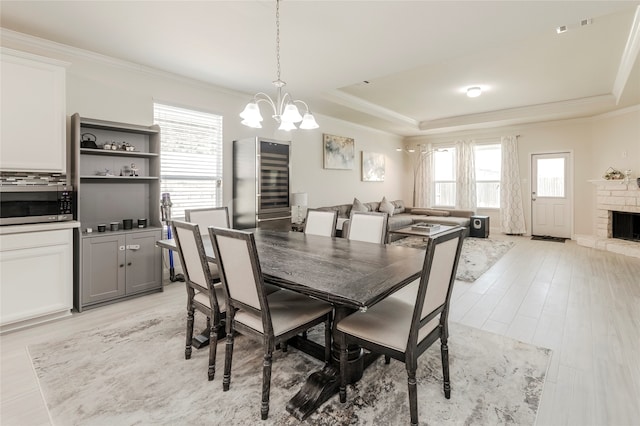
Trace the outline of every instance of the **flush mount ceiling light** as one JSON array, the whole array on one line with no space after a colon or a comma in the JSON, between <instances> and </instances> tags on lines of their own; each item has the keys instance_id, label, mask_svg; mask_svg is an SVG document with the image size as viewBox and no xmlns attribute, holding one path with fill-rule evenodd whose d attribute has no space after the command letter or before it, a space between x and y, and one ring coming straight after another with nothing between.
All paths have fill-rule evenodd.
<instances>
[{"instance_id":1,"label":"flush mount ceiling light","mask_svg":"<svg viewBox=\"0 0 640 426\"><path fill-rule=\"evenodd\" d=\"M257 93L240 114L242 120L241 124L254 128L261 128L263 119L258 104L263 103L270 105L273 111L272 117L276 122L280 123L279 130L289 131L297 128L296 123L300 123L299 129L314 129L319 127L307 104L301 100L296 100L287 92L283 93L283 88L286 84L281 78L280 53L280 25L279 6L280 0L276 0L276 47L277 79L271 83L276 87L276 97L275 101L269 96L262 92ZM297 103L304 107L304 115L301 115L295 104Z\"/></svg>"},{"instance_id":2,"label":"flush mount ceiling light","mask_svg":"<svg viewBox=\"0 0 640 426\"><path fill-rule=\"evenodd\" d=\"M472 86L474 87L469 87L466 91L467 96L471 98L477 97L481 95L482 91L481 87L477 86Z\"/></svg>"}]
</instances>

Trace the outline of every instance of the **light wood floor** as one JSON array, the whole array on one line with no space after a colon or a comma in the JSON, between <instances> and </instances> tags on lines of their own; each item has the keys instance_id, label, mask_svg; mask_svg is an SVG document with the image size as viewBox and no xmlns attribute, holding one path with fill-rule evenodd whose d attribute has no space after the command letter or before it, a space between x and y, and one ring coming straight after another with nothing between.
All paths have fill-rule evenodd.
<instances>
[{"instance_id":1,"label":"light wood floor","mask_svg":"<svg viewBox=\"0 0 640 426\"><path fill-rule=\"evenodd\" d=\"M640 259L578 246L575 242L560 243L530 240L525 237L510 237L494 235L490 238L514 240L517 244L485 274L473 283L457 282L452 303L451 320L552 349L553 353L537 419L538 425L640 425ZM178 283L167 286L164 292L84 312L63 320L0 336L1 356L1 401L0 422L3 426L51 424L27 351L28 344L66 336L103 325L134 312L154 307L176 297L185 297L182 285Z\"/></svg>"}]
</instances>

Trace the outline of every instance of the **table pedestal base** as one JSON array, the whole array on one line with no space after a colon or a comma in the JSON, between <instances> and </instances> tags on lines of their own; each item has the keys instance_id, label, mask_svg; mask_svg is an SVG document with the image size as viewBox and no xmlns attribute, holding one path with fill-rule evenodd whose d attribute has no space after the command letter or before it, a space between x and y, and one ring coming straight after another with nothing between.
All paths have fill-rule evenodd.
<instances>
[{"instance_id":1,"label":"table pedestal base","mask_svg":"<svg viewBox=\"0 0 640 426\"><path fill-rule=\"evenodd\" d=\"M325 402L339 391L340 380L339 361L336 361L334 351L332 363L325 366L322 370L312 373L299 391L288 403L286 407L287 411L297 419L303 421ZM364 370L381 355L369 353L365 355L362 354L362 348L355 347L350 351L347 369L348 369L348 383L356 383L362 376ZM352 359L352 354L356 355Z\"/></svg>"}]
</instances>

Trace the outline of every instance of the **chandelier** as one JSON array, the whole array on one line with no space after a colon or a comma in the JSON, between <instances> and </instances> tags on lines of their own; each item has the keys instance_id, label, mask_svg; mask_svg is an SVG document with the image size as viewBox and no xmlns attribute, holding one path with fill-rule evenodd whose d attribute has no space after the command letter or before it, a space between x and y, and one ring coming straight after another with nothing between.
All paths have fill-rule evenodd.
<instances>
[{"instance_id":1,"label":"chandelier","mask_svg":"<svg viewBox=\"0 0 640 426\"><path fill-rule=\"evenodd\" d=\"M295 123L299 123L299 129L314 129L319 127L307 104L301 100L296 100L287 92L283 93L283 88L286 84L281 78L280 53L280 23L279 8L280 0L276 0L276 47L277 79L271 83L276 87L276 96L275 101L264 92L257 93L240 114L242 120L241 124L254 128L261 128L263 119L259 108L258 103L266 103L271 106L273 113L272 117L276 122L280 123L279 130L289 131L297 128ZM295 103L304 106L304 115L301 115Z\"/></svg>"}]
</instances>

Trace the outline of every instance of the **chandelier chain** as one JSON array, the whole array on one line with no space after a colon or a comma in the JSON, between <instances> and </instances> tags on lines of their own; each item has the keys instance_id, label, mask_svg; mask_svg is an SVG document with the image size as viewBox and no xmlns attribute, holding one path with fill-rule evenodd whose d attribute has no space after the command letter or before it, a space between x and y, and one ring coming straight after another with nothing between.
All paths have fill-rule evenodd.
<instances>
[{"instance_id":1,"label":"chandelier chain","mask_svg":"<svg viewBox=\"0 0 640 426\"><path fill-rule=\"evenodd\" d=\"M280 22L279 5L280 1L278 0L276 2L276 48L277 70L277 80L280 81L281 79L280 52Z\"/></svg>"}]
</instances>

